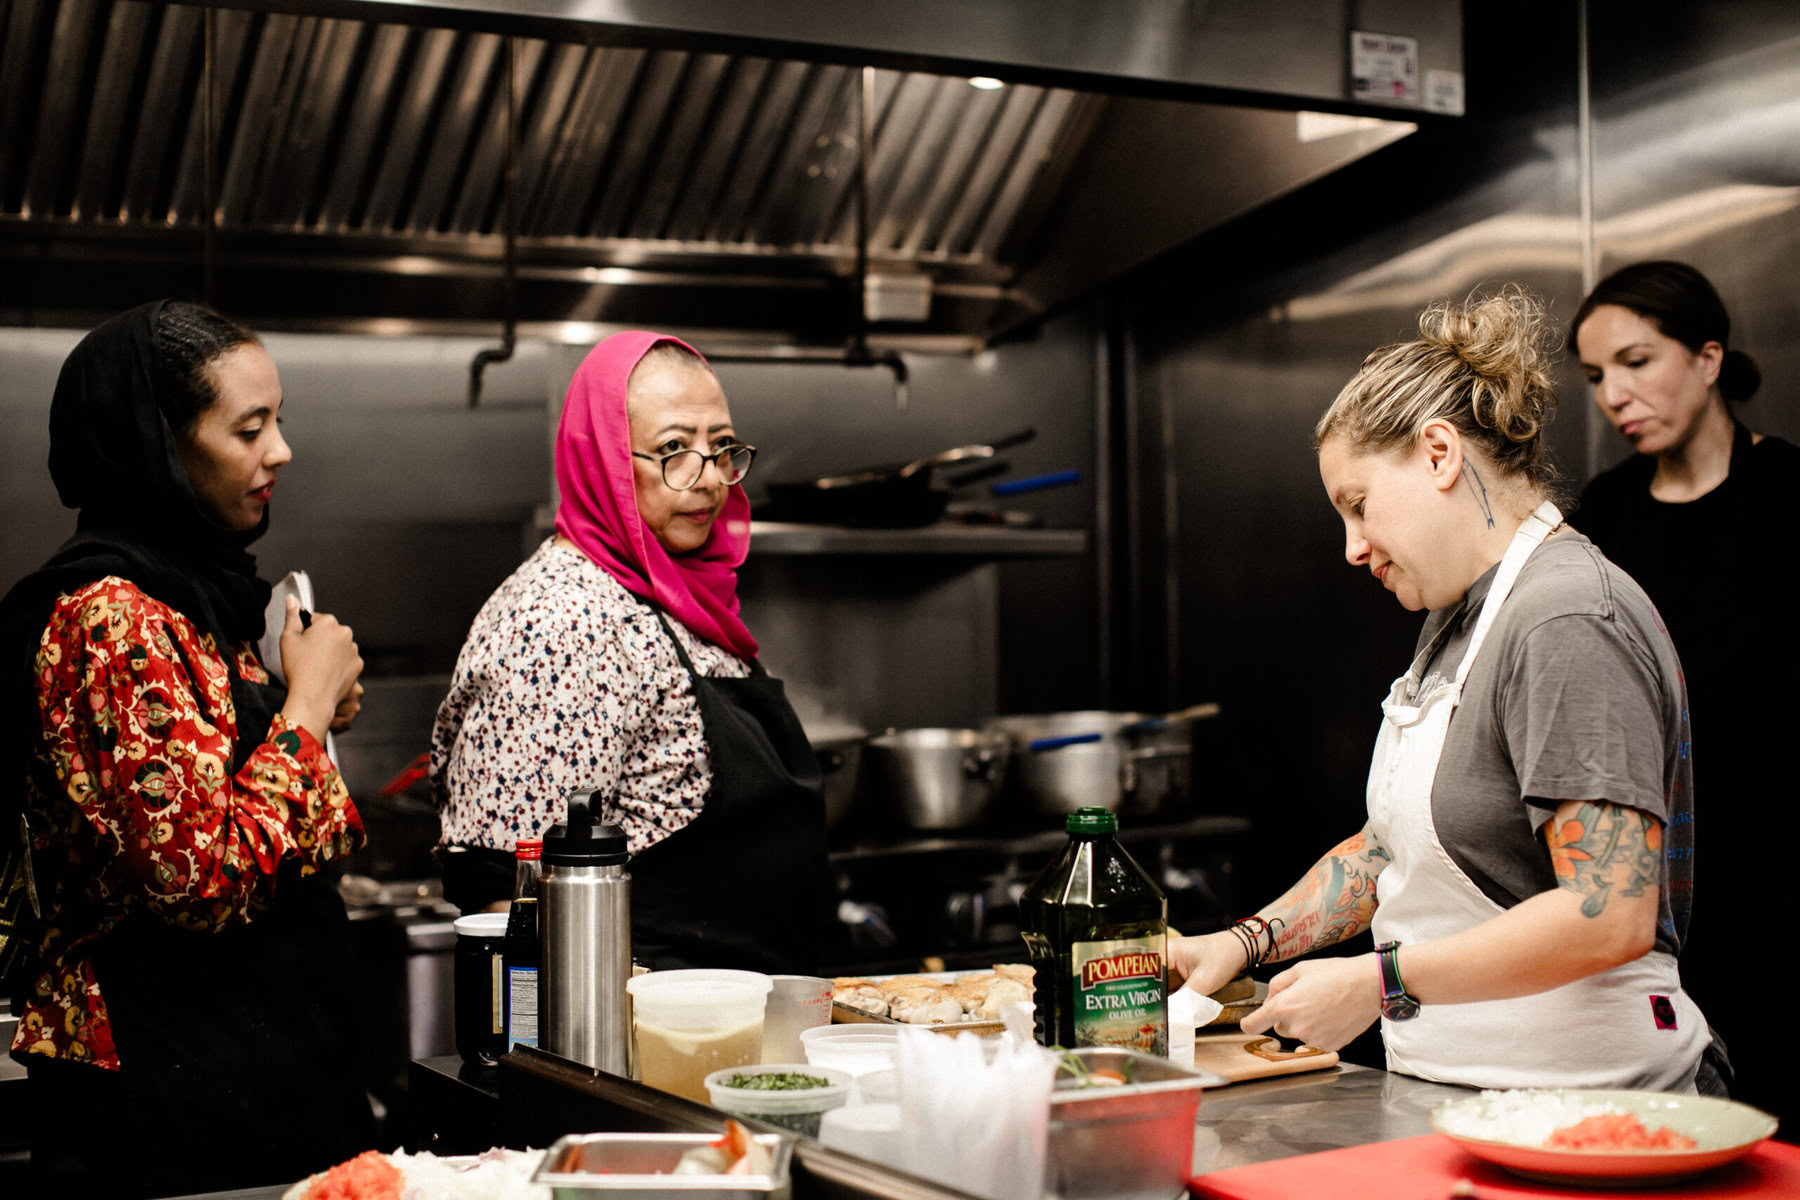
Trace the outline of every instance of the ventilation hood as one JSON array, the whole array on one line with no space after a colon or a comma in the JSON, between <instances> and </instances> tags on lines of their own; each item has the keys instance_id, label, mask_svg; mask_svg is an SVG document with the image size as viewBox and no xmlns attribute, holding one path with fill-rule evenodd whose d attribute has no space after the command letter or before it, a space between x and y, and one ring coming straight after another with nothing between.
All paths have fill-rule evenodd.
<instances>
[{"instance_id":1,"label":"ventilation hood","mask_svg":"<svg viewBox=\"0 0 1800 1200\"><path fill-rule=\"evenodd\" d=\"M569 0L277 3L205 7L126 0L12 0L0 13L0 323L81 326L157 294L203 297L262 328L411 332L491 330L508 318L525 332L582 342L615 325L647 325L787 345L968 349L1023 328L1162 252L1438 118L1418 92L1393 105L1353 101L1349 36L1365 24L1414 39L1416 70L1460 78L1460 14L1430 0L1191 0L915 0L911 3Z\"/></svg>"}]
</instances>

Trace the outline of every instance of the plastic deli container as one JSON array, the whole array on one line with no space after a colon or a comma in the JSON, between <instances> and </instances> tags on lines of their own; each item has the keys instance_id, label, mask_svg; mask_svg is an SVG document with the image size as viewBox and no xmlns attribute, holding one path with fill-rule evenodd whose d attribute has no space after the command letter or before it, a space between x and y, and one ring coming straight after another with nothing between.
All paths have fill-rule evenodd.
<instances>
[{"instance_id":1,"label":"plastic deli container","mask_svg":"<svg viewBox=\"0 0 1800 1200\"><path fill-rule=\"evenodd\" d=\"M1060 1073L1051 1097L1046 1155L1045 1194L1062 1199L1097 1197L1165 1200L1184 1193L1191 1173L1195 1120L1203 1086L1217 1086L1227 1082L1218 1076L1174 1064L1164 1058L1116 1048L1086 1047L1072 1051L1090 1070L1109 1069L1122 1073L1128 1082L1122 1086L1070 1087L1070 1078Z\"/></svg>"},{"instance_id":2,"label":"plastic deli container","mask_svg":"<svg viewBox=\"0 0 1800 1200\"><path fill-rule=\"evenodd\" d=\"M851 1024L834 1024L802 1031L801 1040L807 1061L810 1066L841 1069L855 1076L896 1066L898 1044L904 1028Z\"/></svg>"},{"instance_id":3,"label":"plastic deli container","mask_svg":"<svg viewBox=\"0 0 1800 1200\"><path fill-rule=\"evenodd\" d=\"M643 1083L706 1104L705 1078L718 1069L756 1064L760 1058L765 1004L773 983L769 976L749 971L696 969L652 972L631 978L626 984L633 1003L638 1076Z\"/></svg>"},{"instance_id":4,"label":"plastic deli container","mask_svg":"<svg viewBox=\"0 0 1800 1200\"><path fill-rule=\"evenodd\" d=\"M810 1137L818 1137L822 1113L848 1103L854 1077L849 1072L834 1068L789 1063L727 1068L712 1072L704 1081L713 1107L733 1115L752 1118ZM730 1086L732 1081L747 1076L794 1074L824 1080L824 1086L787 1089L774 1089Z\"/></svg>"}]
</instances>

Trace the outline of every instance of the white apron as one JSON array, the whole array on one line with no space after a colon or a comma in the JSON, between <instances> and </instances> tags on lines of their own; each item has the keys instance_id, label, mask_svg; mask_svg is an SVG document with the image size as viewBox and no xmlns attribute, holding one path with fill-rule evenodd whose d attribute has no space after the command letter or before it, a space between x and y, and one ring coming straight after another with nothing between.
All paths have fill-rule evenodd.
<instances>
[{"instance_id":1,"label":"white apron","mask_svg":"<svg viewBox=\"0 0 1800 1200\"><path fill-rule=\"evenodd\" d=\"M1436 1081L1488 1088L1539 1087L1632 1087L1693 1092L1697 1064L1711 1034L1697 1006L1681 991L1675 958L1659 950L1610 971L1532 996L1447 1006L1422 1003L1417 1018L1398 1022L1382 1019L1389 1069ZM1472 666L1525 562L1562 518L1557 509L1547 502L1523 523L1509 545L1479 615L1471 642L1454 675L1417 699L1429 646L1390 690L1370 772L1367 799L1371 827L1392 857L1377 879L1378 904L1372 926L1375 942L1421 943L1463 931L1504 911L1472 882L1438 841L1432 817L1431 793L1449 724ZM1658 1028L1651 997L1667 997L1676 1017L1673 1028Z\"/></svg>"}]
</instances>

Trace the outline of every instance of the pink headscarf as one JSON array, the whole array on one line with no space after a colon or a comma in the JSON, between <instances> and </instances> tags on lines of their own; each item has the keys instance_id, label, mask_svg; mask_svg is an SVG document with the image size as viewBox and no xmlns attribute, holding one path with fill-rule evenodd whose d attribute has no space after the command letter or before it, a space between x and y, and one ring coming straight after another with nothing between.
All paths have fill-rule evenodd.
<instances>
[{"instance_id":1,"label":"pink headscarf","mask_svg":"<svg viewBox=\"0 0 1800 1200\"><path fill-rule=\"evenodd\" d=\"M638 510L627 407L627 385L631 372L651 348L664 341L693 350L678 339L646 330L613 334L593 348L574 373L561 414L555 450L555 468L560 497L555 527L590 559L633 593L653 600L696 635L745 659L755 658L758 646L738 616L737 569L747 556L750 539L750 506L740 487L730 487L722 510L703 546L693 552L673 557L645 527Z\"/></svg>"}]
</instances>

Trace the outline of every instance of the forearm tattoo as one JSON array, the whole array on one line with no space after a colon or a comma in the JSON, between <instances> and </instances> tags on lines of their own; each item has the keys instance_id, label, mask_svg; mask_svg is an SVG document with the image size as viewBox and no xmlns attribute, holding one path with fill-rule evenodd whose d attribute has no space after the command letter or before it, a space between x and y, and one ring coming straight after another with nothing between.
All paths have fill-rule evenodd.
<instances>
[{"instance_id":1,"label":"forearm tattoo","mask_svg":"<svg viewBox=\"0 0 1800 1200\"><path fill-rule=\"evenodd\" d=\"M1272 923L1281 922L1271 961L1295 958L1353 936L1368 928L1376 907L1376 878L1391 857L1387 850L1364 830L1345 840L1319 860L1295 886L1260 913Z\"/></svg>"},{"instance_id":2,"label":"forearm tattoo","mask_svg":"<svg viewBox=\"0 0 1800 1200\"><path fill-rule=\"evenodd\" d=\"M1633 898L1661 887L1662 825L1658 820L1637 810L1615 804L1586 802L1580 804L1569 819L1549 823L1547 841L1558 884L1582 897L1581 913L1588 918L1600 917L1613 893Z\"/></svg>"},{"instance_id":3,"label":"forearm tattoo","mask_svg":"<svg viewBox=\"0 0 1800 1200\"><path fill-rule=\"evenodd\" d=\"M1484 515L1487 528L1492 529L1496 527L1493 512L1485 485L1481 480L1478 471L1466 458L1463 463L1463 476Z\"/></svg>"}]
</instances>

